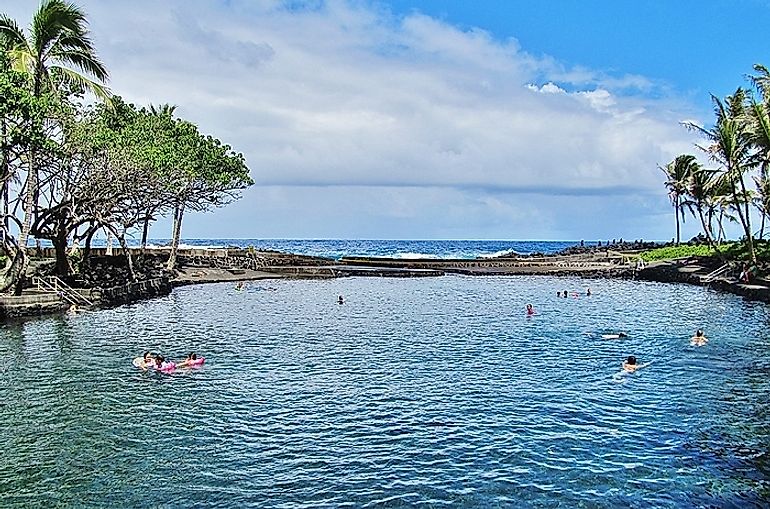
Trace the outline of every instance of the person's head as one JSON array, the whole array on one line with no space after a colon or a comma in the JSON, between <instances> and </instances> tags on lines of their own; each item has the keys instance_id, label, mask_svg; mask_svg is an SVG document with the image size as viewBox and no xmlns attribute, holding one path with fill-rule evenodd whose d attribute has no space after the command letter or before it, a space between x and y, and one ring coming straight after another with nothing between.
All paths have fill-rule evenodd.
<instances>
[{"instance_id":1,"label":"person's head","mask_svg":"<svg viewBox=\"0 0 770 509\"><path fill-rule=\"evenodd\" d=\"M629 365L636 365L637 361L635 356L628 356L626 362Z\"/></svg>"},{"instance_id":2,"label":"person's head","mask_svg":"<svg viewBox=\"0 0 770 509\"><path fill-rule=\"evenodd\" d=\"M529 310L531 310L533 306L531 305L533 304L528 303L527 305L526 303L526 308Z\"/></svg>"},{"instance_id":3,"label":"person's head","mask_svg":"<svg viewBox=\"0 0 770 509\"><path fill-rule=\"evenodd\" d=\"M160 355L159 355L155 357L155 362L156 366L160 367L162 365L164 358Z\"/></svg>"},{"instance_id":4,"label":"person's head","mask_svg":"<svg viewBox=\"0 0 770 509\"><path fill-rule=\"evenodd\" d=\"M150 357L150 353L151 352L147 351L143 353L143 358L145 361L149 359Z\"/></svg>"},{"instance_id":5,"label":"person's head","mask_svg":"<svg viewBox=\"0 0 770 509\"><path fill-rule=\"evenodd\" d=\"M188 354L188 359L192 360L196 360L197 358L197 356L195 352L190 352L189 356Z\"/></svg>"},{"instance_id":6,"label":"person's head","mask_svg":"<svg viewBox=\"0 0 770 509\"><path fill-rule=\"evenodd\" d=\"M561 297L561 291L557 291L557 297Z\"/></svg>"},{"instance_id":7,"label":"person's head","mask_svg":"<svg viewBox=\"0 0 770 509\"><path fill-rule=\"evenodd\" d=\"M627 336L627 334L623 332L621 332L617 335L621 338L626 338Z\"/></svg>"},{"instance_id":8,"label":"person's head","mask_svg":"<svg viewBox=\"0 0 770 509\"><path fill-rule=\"evenodd\" d=\"M696 337L702 337L704 334L702 330L700 329L699 328L696 332Z\"/></svg>"}]
</instances>

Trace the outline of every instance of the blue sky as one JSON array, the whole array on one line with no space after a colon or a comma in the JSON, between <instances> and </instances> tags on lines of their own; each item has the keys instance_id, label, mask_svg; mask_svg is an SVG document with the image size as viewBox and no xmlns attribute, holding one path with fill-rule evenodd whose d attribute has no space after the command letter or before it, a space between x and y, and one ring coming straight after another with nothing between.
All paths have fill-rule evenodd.
<instances>
[{"instance_id":1,"label":"blue sky","mask_svg":"<svg viewBox=\"0 0 770 509\"><path fill-rule=\"evenodd\" d=\"M192 238L608 239L671 239L673 219L658 167L684 152L696 152L697 137L680 126L680 121L710 122L710 92L722 97L743 84L754 63L770 64L769 0L657 1L427 1L319 0L283 2L278 0L185 0L118 2L78 0L88 15L97 49L111 73L111 89L133 103L177 104L177 113L244 153L256 184L236 203L211 213L189 215L182 236ZM8 0L1 9L26 26L35 3L29 0ZM169 221L161 220L153 227L152 237L169 237ZM689 220L683 235L694 235L696 221Z\"/></svg>"},{"instance_id":2,"label":"blue sky","mask_svg":"<svg viewBox=\"0 0 770 509\"><path fill-rule=\"evenodd\" d=\"M526 51L538 55L548 55L568 65L582 66L611 73L634 74L646 77L672 93L681 95L706 111L710 110L709 94L727 95L740 85L746 86L741 77L751 72L754 63L767 63L770 53L766 28L770 22L770 2L766 0L640 0L636 1L586 0L578 2L569 0L528 2L520 1L494 1L430 0L418 2L401 0L388 2L395 12L406 13L417 10L466 29L481 27L500 39L515 38Z\"/></svg>"}]
</instances>

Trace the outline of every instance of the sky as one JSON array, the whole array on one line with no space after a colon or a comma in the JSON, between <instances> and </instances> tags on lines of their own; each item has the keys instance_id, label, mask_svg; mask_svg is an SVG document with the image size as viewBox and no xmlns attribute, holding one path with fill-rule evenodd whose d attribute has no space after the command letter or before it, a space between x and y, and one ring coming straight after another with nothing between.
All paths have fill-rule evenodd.
<instances>
[{"instance_id":1,"label":"sky","mask_svg":"<svg viewBox=\"0 0 770 509\"><path fill-rule=\"evenodd\" d=\"M190 214L183 225L183 238L309 238L602 240L614 238L667 240L674 236L674 219L659 167L682 153L697 153L698 136L682 127L683 120L705 125L712 121L710 93L721 97L744 85L754 63L770 64L770 0L585 0L581 1L399 0L137 0L130 2L75 0L87 14L97 52L111 73L110 89L131 103L177 105L176 113L244 154L255 183L237 202L205 214ZM0 9L26 27L38 3L34 0L5 0ZM168 238L171 222L162 219L153 226L151 237ZM689 219L682 236L697 234L697 220Z\"/></svg>"}]
</instances>

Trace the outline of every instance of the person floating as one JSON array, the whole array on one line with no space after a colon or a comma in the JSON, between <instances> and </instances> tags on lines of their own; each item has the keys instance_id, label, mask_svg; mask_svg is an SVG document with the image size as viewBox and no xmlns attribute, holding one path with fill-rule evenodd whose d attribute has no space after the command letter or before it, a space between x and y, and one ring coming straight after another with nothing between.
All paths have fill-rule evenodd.
<instances>
[{"instance_id":1,"label":"person floating","mask_svg":"<svg viewBox=\"0 0 770 509\"><path fill-rule=\"evenodd\" d=\"M701 329L698 329L695 334L691 339L690 344L693 346L705 346L708 342L708 340Z\"/></svg>"},{"instance_id":2,"label":"person floating","mask_svg":"<svg viewBox=\"0 0 770 509\"><path fill-rule=\"evenodd\" d=\"M170 372L176 370L176 364L169 361L165 361L165 358L161 355L157 355L154 360L155 360L155 364L153 367L155 370L163 372Z\"/></svg>"},{"instance_id":3,"label":"person floating","mask_svg":"<svg viewBox=\"0 0 770 509\"><path fill-rule=\"evenodd\" d=\"M338 304L344 304L344 299L342 295L339 295L338 298Z\"/></svg>"},{"instance_id":4,"label":"person floating","mask_svg":"<svg viewBox=\"0 0 770 509\"><path fill-rule=\"evenodd\" d=\"M178 363L176 365L177 368L189 367L202 365L205 361L205 357L198 357L195 352L190 352L185 360Z\"/></svg>"},{"instance_id":5,"label":"person floating","mask_svg":"<svg viewBox=\"0 0 770 509\"><path fill-rule=\"evenodd\" d=\"M142 357L138 357L132 360L132 364L136 367L146 370L150 367L152 367L155 365L154 354L148 351L145 351Z\"/></svg>"},{"instance_id":6,"label":"person floating","mask_svg":"<svg viewBox=\"0 0 770 509\"><path fill-rule=\"evenodd\" d=\"M526 312L527 316L530 316L535 315L535 311L532 304L527 304L526 307Z\"/></svg>"}]
</instances>

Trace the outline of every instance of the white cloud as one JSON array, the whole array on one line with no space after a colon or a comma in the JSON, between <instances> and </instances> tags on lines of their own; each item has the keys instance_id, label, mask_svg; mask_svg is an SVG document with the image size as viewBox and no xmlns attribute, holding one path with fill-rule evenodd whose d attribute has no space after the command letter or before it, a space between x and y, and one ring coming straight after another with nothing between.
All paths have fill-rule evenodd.
<instances>
[{"instance_id":1,"label":"white cloud","mask_svg":"<svg viewBox=\"0 0 770 509\"><path fill-rule=\"evenodd\" d=\"M91 21L97 48L112 74L111 89L133 102L177 104L177 112L244 153L257 183L275 189L297 188L307 202L293 205L312 215L313 195L305 190L315 188L320 200L340 199L358 187L369 200L353 201L359 213L373 224L395 218L433 217L441 229L452 230L450 218L468 228L490 229L461 220L462 215L496 221L532 221L532 216L514 198L520 193L603 196L609 193L664 195L656 166L691 148L694 135L679 127L678 120L690 112L668 100L650 99L639 93L654 87L653 81L639 76L610 77L588 69L566 67L547 57L536 58L522 50L515 40L499 41L480 29L465 31L424 15L392 16L385 7L361 2L307 2L306 7L284 8L280 1L164 1L105 2L80 0ZM559 222L572 220L557 211L540 214L550 231L560 231ZM233 208L246 214L265 193L255 189L246 192L245 202ZM28 20L29 1L11 0L11 16ZM457 214L435 215L408 199L421 200ZM375 210L366 206L375 195L388 197ZM425 237L438 235L426 230Z\"/></svg>"}]
</instances>

